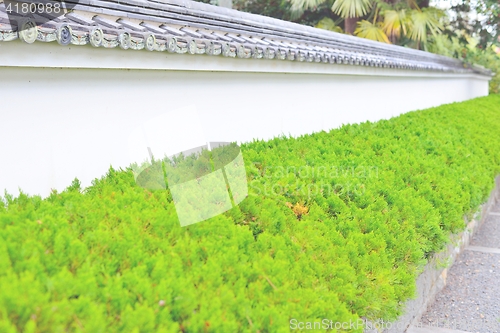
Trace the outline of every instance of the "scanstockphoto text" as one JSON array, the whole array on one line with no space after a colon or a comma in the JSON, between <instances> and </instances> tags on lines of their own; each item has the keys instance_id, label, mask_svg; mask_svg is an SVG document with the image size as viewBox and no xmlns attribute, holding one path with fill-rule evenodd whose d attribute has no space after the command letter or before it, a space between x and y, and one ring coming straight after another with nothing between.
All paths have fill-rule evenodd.
<instances>
[{"instance_id":1,"label":"scanstockphoto text","mask_svg":"<svg viewBox=\"0 0 500 333\"><path fill-rule=\"evenodd\" d=\"M259 170L262 177L270 179L278 179L285 178L291 175L293 175L298 178L320 178L327 179L350 178L357 178L361 179L368 178L378 178L379 174L379 170L378 166L357 165L346 166L330 165L308 166L307 165L295 166L270 165L268 166L258 162L253 162L254 166Z\"/></svg>"},{"instance_id":2,"label":"scanstockphoto text","mask_svg":"<svg viewBox=\"0 0 500 333\"><path fill-rule=\"evenodd\" d=\"M302 331L315 330L335 330L339 331L360 330L374 330L379 331L395 329L403 331L407 329L407 325L400 321L392 322L381 319L370 321L362 318L343 322L335 321L328 318L304 321L293 318L289 320L289 326L290 330L298 330ZM483 319L465 319L442 320L426 323L419 322L413 326L417 328L428 328L432 327L474 332L482 332L486 330L495 330L500 328L500 322L494 320L490 321Z\"/></svg>"},{"instance_id":3,"label":"scanstockphoto text","mask_svg":"<svg viewBox=\"0 0 500 333\"><path fill-rule=\"evenodd\" d=\"M263 166L257 163L253 163L259 171L259 176L253 179L249 183L250 190L248 194L258 196L263 195L268 197L281 195L305 197L310 199L318 195L329 196L334 194L350 196L362 196L365 192L365 185L363 180L370 178L378 178L379 174L379 170L377 166L337 166L333 165L323 166Z\"/></svg>"},{"instance_id":4,"label":"scanstockphoto text","mask_svg":"<svg viewBox=\"0 0 500 333\"><path fill-rule=\"evenodd\" d=\"M403 332L406 328L403 323L397 322L394 323L380 319L373 321L369 321L361 318L356 320L351 320L343 322L335 321L327 318L310 321L302 321L292 317L289 322L289 326L290 330L298 330L302 331L315 330L328 330L345 331L365 329L381 331L388 329L401 329Z\"/></svg>"}]
</instances>

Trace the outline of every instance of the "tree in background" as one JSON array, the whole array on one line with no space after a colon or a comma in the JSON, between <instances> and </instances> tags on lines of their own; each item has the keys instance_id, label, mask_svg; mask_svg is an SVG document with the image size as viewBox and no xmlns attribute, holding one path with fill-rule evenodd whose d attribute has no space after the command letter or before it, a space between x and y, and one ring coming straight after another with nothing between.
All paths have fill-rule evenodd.
<instances>
[{"instance_id":1,"label":"tree in background","mask_svg":"<svg viewBox=\"0 0 500 333\"><path fill-rule=\"evenodd\" d=\"M460 37L462 43L466 43L466 37L471 36L477 39L477 48L484 49L491 45L499 42L500 26L500 3L496 0L485 0L479 1L463 0L450 8L450 14L449 27L447 34L451 36L456 35Z\"/></svg>"},{"instance_id":2,"label":"tree in background","mask_svg":"<svg viewBox=\"0 0 500 333\"><path fill-rule=\"evenodd\" d=\"M337 32L343 32L361 37L383 42L426 50L437 50L428 43L435 43L443 33L452 38L458 38L459 42L464 45L468 43L467 38L471 36L479 39L478 48L485 49L498 41L500 30L500 2L496 0L463 0L450 8L449 12L453 13L453 19L449 19L447 13L440 9L430 6L429 0L233 0L233 8L239 10L313 26ZM213 0L196 0L207 3L213 3Z\"/></svg>"},{"instance_id":3,"label":"tree in background","mask_svg":"<svg viewBox=\"0 0 500 333\"><path fill-rule=\"evenodd\" d=\"M345 33L382 42L409 46L425 50L428 36L440 33L442 28L439 20L445 13L438 9L429 7L428 1L418 3L417 1L411 0L406 1L386 0L291 0L291 11L297 13L303 13L307 10L314 11L326 4L331 9L331 13L319 21L316 27L338 31L339 16L344 22L344 29Z\"/></svg>"},{"instance_id":4,"label":"tree in background","mask_svg":"<svg viewBox=\"0 0 500 333\"><path fill-rule=\"evenodd\" d=\"M291 13L289 9L289 3L285 0L233 0L233 8L238 10L262 15L276 18L284 20L291 21L292 17Z\"/></svg>"},{"instance_id":5,"label":"tree in background","mask_svg":"<svg viewBox=\"0 0 500 333\"><path fill-rule=\"evenodd\" d=\"M471 63L480 65L493 71L496 74L490 82L490 93L500 93L500 42L499 38L500 30L500 3L496 0L487 0L479 1L463 0L450 7L447 15L441 19L444 29L441 35L432 36L429 44L428 51L435 53L457 58L462 60L466 63Z\"/></svg>"}]
</instances>

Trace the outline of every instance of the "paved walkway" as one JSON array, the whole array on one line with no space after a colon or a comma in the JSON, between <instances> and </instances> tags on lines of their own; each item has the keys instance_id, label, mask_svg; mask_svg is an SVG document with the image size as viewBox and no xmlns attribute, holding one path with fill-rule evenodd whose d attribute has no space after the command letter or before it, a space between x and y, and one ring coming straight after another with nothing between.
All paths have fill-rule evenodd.
<instances>
[{"instance_id":1,"label":"paved walkway","mask_svg":"<svg viewBox=\"0 0 500 333\"><path fill-rule=\"evenodd\" d=\"M428 307L427 311L420 319L417 325L408 329L406 333L500 333L500 203L495 206L474 237L470 245L457 259L449 271L445 288L437 295L434 303Z\"/></svg>"}]
</instances>

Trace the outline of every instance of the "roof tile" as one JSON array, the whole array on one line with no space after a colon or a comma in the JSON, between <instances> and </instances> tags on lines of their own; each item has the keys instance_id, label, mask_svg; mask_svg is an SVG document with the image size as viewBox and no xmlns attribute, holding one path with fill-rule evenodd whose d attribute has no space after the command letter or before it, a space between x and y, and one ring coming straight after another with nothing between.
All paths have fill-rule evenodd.
<instances>
[{"instance_id":1,"label":"roof tile","mask_svg":"<svg viewBox=\"0 0 500 333\"><path fill-rule=\"evenodd\" d=\"M94 22L98 23L106 27L112 28L114 29L118 29L122 28L122 25L116 22L102 17L98 15L97 15L92 18Z\"/></svg>"}]
</instances>

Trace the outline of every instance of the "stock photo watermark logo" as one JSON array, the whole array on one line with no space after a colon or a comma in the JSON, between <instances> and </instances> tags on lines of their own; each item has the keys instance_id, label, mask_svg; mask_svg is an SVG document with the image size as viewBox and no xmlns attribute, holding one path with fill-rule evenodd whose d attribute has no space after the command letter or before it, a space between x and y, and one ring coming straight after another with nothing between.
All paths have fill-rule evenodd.
<instances>
[{"instance_id":1,"label":"stock photo watermark logo","mask_svg":"<svg viewBox=\"0 0 500 333\"><path fill-rule=\"evenodd\" d=\"M243 157L239 146L235 143L223 142L211 142L196 146L195 142L202 140L202 129L195 109L183 109L181 113L165 115L153 119L145 123L131 135L131 146L135 146L135 152L142 145L142 153L147 152L148 158L140 163L134 163L132 167L136 183L143 188L152 190L167 189L167 184L172 197L181 226L186 226L203 221L223 213L237 205L248 196L248 187ZM158 125L163 123L171 125L170 130ZM177 150L176 154L168 154L173 150ZM185 149L187 145L191 145L189 149Z\"/></svg>"},{"instance_id":2,"label":"stock photo watermark logo","mask_svg":"<svg viewBox=\"0 0 500 333\"><path fill-rule=\"evenodd\" d=\"M399 332L403 332L408 328L403 321L390 321L382 319L367 320L366 318L360 318L355 320L343 321L337 321L326 318L319 320L300 320L292 317L289 322L289 328L291 331L298 330L303 331L315 331L319 330L326 331L332 330L337 331L357 330L382 332L388 330L393 330ZM455 319L445 318L426 323L418 322L412 325L416 329L430 330L434 328L439 329L447 329L456 332L474 332L497 331L500 327L500 319L496 321L492 320L467 318L459 318Z\"/></svg>"},{"instance_id":3,"label":"stock photo watermark logo","mask_svg":"<svg viewBox=\"0 0 500 333\"><path fill-rule=\"evenodd\" d=\"M18 31L20 39L28 43L32 43L37 39L39 27L45 27L56 28L56 40L63 45L67 45L71 43L72 37L72 31L70 26L66 23L58 19L68 13L78 4L78 0L69 2L52 0L4 0L5 12L7 15L9 25Z\"/></svg>"},{"instance_id":4,"label":"stock photo watermark logo","mask_svg":"<svg viewBox=\"0 0 500 333\"><path fill-rule=\"evenodd\" d=\"M259 163L253 163L260 173L260 177L249 182L251 190L249 195L264 196L268 197L285 195L286 196L295 196L310 199L319 195L327 197L334 195L342 195L351 197L364 195L366 191L365 184L365 180L369 178L378 178L379 174L379 170L377 166L367 166L363 165L351 166L323 165L325 166L263 166Z\"/></svg>"}]
</instances>

